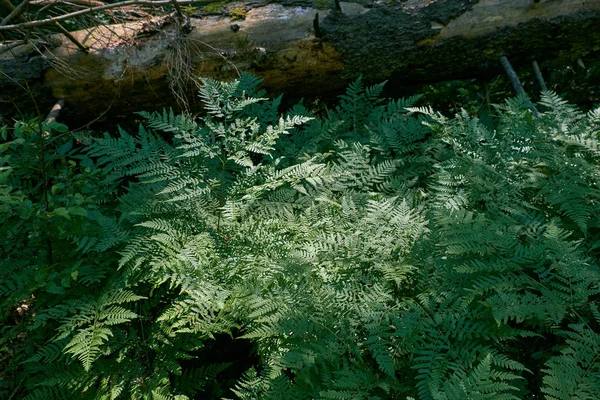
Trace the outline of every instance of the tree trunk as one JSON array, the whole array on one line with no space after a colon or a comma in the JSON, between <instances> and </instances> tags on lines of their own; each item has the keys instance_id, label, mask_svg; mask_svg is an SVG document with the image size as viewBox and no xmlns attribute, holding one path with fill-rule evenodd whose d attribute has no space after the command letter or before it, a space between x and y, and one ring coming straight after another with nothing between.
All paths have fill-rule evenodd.
<instances>
[{"instance_id":1,"label":"tree trunk","mask_svg":"<svg viewBox=\"0 0 600 400\"><path fill-rule=\"evenodd\" d=\"M543 68L557 63L573 61L597 49L600 44L600 1L582 0L507 0L434 0L380 1L362 0L358 3L341 3L341 11L320 8L330 6L330 0L283 0L283 5L261 1L228 5L224 15L208 15L209 5L191 12L192 32L182 33L174 19L156 19L132 24L106 26L71 33L74 38L90 50L85 54L69 38L56 36L57 44L39 53L27 45L0 53L0 114L9 115L17 107L23 112L32 110L25 93L17 87L26 83L41 106L54 105L54 98L65 98L69 119L86 122L101 114L112 117L119 115L129 117L133 111L158 109L184 103L195 109L196 90L191 78L199 76L228 80L243 71L264 78L264 87L271 93L289 93L296 97L337 92L360 74L371 83L390 79L393 83L407 84L476 77L486 78L502 72L501 57L506 55L515 67L537 60Z\"/></svg>"}]
</instances>

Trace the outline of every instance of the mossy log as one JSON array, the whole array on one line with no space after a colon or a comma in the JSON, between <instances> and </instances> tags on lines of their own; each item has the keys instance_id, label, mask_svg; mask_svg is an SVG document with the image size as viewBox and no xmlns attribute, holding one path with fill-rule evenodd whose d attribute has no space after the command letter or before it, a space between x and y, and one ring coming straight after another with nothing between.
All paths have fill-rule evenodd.
<instances>
[{"instance_id":1,"label":"mossy log","mask_svg":"<svg viewBox=\"0 0 600 400\"><path fill-rule=\"evenodd\" d=\"M506 55L516 67L537 60L543 69L552 63L573 61L600 49L600 1L568 0L435 0L382 1L360 0L356 3L340 2L340 12L327 0L288 0L278 3L259 1L187 9L192 29L189 33L183 33L175 19L159 18L123 25L113 25L75 32L71 35L90 50L85 53L66 37L56 36L54 45L48 46L41 53L26 45L0 53L0 114L9 115L18 107L21 112L32 111L31 98L35 98L41 107L50 107L57 98L65 98L68 119L86 123L101 114L126 116L137 110L152 110L184 103L194 107L196 89L191 78L197 76L229 79L244 71L264 78L264 87L271 93L291 93L296 97L337 92L360 74L369 82L389 80L400 85L472 77L489 77L502 72L501 57ZM23 92L24 85L33 95Z\"/></svg>"}]
</instances>

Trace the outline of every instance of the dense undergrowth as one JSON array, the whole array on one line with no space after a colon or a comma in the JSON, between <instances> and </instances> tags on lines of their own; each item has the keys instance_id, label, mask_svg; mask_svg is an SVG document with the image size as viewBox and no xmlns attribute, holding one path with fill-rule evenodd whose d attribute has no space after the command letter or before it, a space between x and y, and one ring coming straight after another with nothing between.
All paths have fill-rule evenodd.
<instances>
[{"instance_id":1,"label":"dense undergrowth","mask_svg":"<svg viewBox=\"0 0 600 400\"><path fill-rule=\"evenodd\" d=\"M599 227L600 110L582 114L550 92L538 103L542 116L536 120L520 98L496 106L497 122L493 131L465 112L448 119L428 108L414 108L415 98L387 102L380 98L382 84L365 89L359 79L325 118L315 119L300 105L281 117L278 100L262 100L255 78L247 76L229 83L206 80L200 93L208 113L197 120L185 115L140 113L146 121L136 134L122 131L96 139L69 133L65 126L24 120L1 132L0 159L0 399L509 399L600 399Z\"/></svg>"}]
</instances>

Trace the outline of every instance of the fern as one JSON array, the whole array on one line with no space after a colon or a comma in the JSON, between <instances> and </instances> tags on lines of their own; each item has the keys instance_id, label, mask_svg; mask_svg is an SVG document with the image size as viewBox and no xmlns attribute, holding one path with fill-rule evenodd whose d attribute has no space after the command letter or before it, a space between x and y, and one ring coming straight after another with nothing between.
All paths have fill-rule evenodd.
<instances>
[{"instance_id":1,"label":"fern","mask_svg":"<svg viewBox=\"0 0 600 400\"><path fill-rule=\"evenodd\" d=\"M118 305L143 299L129 291L118 290L101 296L97 303L87 304L81 308L80 313L66 319L66 323L59 329L63 332L58 336L58 340L69 336L78 327L77 332L65 346L65 351L71 354L81 362L85 370L89 371L93 363L100 355L102 345L114 334L109 327L113 325L122 324L130 321L139 315Z\"/></svg>"},{"instance_id":2,"label":"fern","mask_svg":"<svg viewBox=\"0 0 600 400\"><path fill-rule=\"evenodd\" d=\"M540 101L541 118L533 118L526 98L511 99L496 108L498 125L492 130L464 111L451 118L416 104L417 97L391 102L381 98L383 85L367 87L358 78L323 119L314 119L301 104L286 115L279 114L280 97L268 102L254 77L244 75L231 83L204 79L200 94L207 113L197 116L172 112L140 113L146 122L133 135L121 129L117 135L89 139L84 152L77 153L89 174L64 173L82 193L75 199L59 198L61 187L54 188L55 201L45 214L21 187L30 179L11 166L32 133L25 128L0 153L5 172L0 172L0 216L9 229L4 234L1 293L4 319L11 322L0 327L0 360L10 375L23 381L15 389L23 398L166 399L207 398L272 399L590 399L599 397L598 336L599 252L597 111L584 115L550 92ZM56 261L46 262L28 246L44 244L37 224L31 234L26 228L28 219L56 221ZM72 143L64 142L59 152L69 154Z\"/></svg>"},{"instance_id":3,"label":"fern","mask_svg":"<svg viewBox=\"0 0 600 400\"><path fill-rule=\"evenodd\" d=\"M588 399L597 398L600 394L600 364L597 359L600 352L600 335L584 324L571 324L568 330L562 332L566 339L566 347L561 350L560 354L549 359L544 370L545 375L543 379L545 385L542 389L548 399Z\"/></svg>"}]
</instances>

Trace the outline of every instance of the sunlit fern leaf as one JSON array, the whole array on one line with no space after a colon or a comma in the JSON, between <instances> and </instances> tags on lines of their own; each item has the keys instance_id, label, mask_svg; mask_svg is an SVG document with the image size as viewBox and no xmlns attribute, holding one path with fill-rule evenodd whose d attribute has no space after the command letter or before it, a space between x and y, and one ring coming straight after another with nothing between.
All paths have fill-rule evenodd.
<instances>
[{"instance_id":1,"label":"sunlit fern leaf","mask_svg":"<svg viewBox=\"0 0 600 400\"><path fill-rule=\"evenodd\" d=\"M250 105L265 100L264 98L248 98L244 96L237 97L236 94L239 95L238 87L240 83L236 80L229 82L224 82L218 81L208 78L201 79L203 85L200 89L199 94L208 113L218 118L228 117Z\"/></svg>"},{"instance_id":2,"label":"sunlit fern leaf","mask_svg":"<svg viewBox=\"0 0 600 400\"><path fill-rule=\"evenodd\" d=\"M85 329L80 329L69 343L65 347L65 351L71 354L80 361L85 371L89 371L93 363L100 355L100 349L101 345L108 341L113 332L110 329L95 325Z\"/></svg>"},{"instance_id":3,"label":"sunlit fern leaf","mask_svg":"<svg viewBox=\"0 0 600 400\"><path fill-rule=\"evenodd\" d=\"M549 109L543 113L543 116L554 119L554 126L549 127L556 132L554 133L569 134L575 129L575 123L579 121L584 115L578 111L577 108L567 102L554 92L550 91L542 92L542 95L539 104Z\"/></svg>"}]
</instances>

